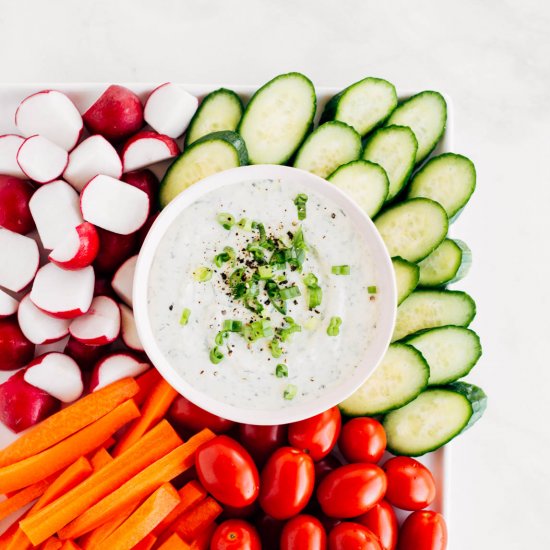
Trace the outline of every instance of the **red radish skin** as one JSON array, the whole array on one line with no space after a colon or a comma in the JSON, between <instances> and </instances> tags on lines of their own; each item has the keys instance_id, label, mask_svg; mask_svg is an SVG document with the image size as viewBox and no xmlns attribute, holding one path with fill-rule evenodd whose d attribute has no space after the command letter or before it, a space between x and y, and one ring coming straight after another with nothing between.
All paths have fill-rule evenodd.
<instances>
[{"instance_id":1,"label":"red radish skin","mask_svg":"<svg viewBox=\"0 0 550 550\"><path fill-rule=\"evenodd\" d=\"M127 306L123 304L119 304L121 315L121 336L124 343L129 349L140 352L144 351L136 326L134 316L132 310Z\"/></svg>"},{"instance_id":2,"label":"red radish skin","mask_svg":"<svg viewBox=\"0 0 550 550\"><path fill-rule=\"evenodd\" d=\"M78 365L70 356L57 352L51 352L40 356L34 359L25 369L24 380L31 385L46 392L57 399L65 403L69 403L79 398L83 392L82 374Z\"/></svg>"},{"instance_id":3,"label":"red radish skin","mask_svg":"<svg viewBox=\"0 0 550 550\"><path fill-rule=\"evenodd\" d=\"M111 85L83 115L84 123L91 133L99 134L111 141L117 142L125 139L140 130L144 123L143 114L143 107L139 98L136 94L127 88L117 85Z\"/></svg>"},{"instance_id":4,"label":"red radish skin","mask_svg":"<svg viewBox=\"0 0 550 550\"><path fill-rule=\"evenodd\" d=\"M65 150L43 137L38 135L34 135L26 139L19 148L17 155L17 161L21 169L28 178L39 184L44 184L55 180L63 173L67 166L68 162L68 154Z\"/></svg>"},{"instance_id":5,"label":"red radish skin","mask_svg":"<svg viewBox=\"0 0 550 550\"><path fill-rule=\"evenodd\" d=\"M73 320L70 325L69 332L73 338L85 344L92 345L105 345L113 342L118 336L120 332L121 322L121 316L119 308L115 301L108 297L104 296L99 296L94 298L87 313Z\"/></svg>"},{"instance_id":6,"label":"red radish skin","mask_svg":"<svg viewBox=\"0 0 550 550\"><path fill-rule=\"evenodd\" d=\"M0 175L0 226L20 234L26 234L33 230L35 226L29 207L29 202L33 193L33 189L30 182L8 175Z\"/></svg>"},{"instance_id":7,"label":"red radish skin","mask_svg":"<svg viewBox=\"0 0 550 550\"><path fill-rule=\"evenodd\" d=\"M149 170L138 170L129 172L122 175L121 180L143 191L148 195L151 207L157 209L157 199L159 184L157 177Z\"/></svg>"},{"instance_id":8,"label":"red radish skin","mask_svg":"<svg viewBox=\"0 0 550 550\"><path fill-rule=\"evenodd\" d=\"M95 176L86 186L81 193L80 206L83 218L93 224L106 230L125 235L133 233L140 229L145 223L149 214L150 204L147 194L133 186L108 176Z\"/></svg>"},{"instance_id":9,"label":"red radish skin","mask_svg":"<svg viewBox=\"0 0 550 550\"><path fill-rule=\"evenodd\" d=\"M170 83L165 83L153 90L146 101L144 109L144 117L146 122L155 130L172 138L176 138L182 135L187 128L198 107L198 99L176 84Z\"/></svg>"},{"instance_id":10,"label":"red radish skin","mask_svg":"<svg viewBox=\"0 0 550 550\"><path fill-rule=\"evenodd\" d=\"M25 337L14 317L3 319L0 320L0 371L9 371L21 368L33 359L35 348L33 343Z\"/></svg>"},{"instance_id":11,"label":"red radish skin","mask_svg":"<svg viewBox=\"0 0 550 550\"><path fill-rule=\"evenodd\" d=\"M144 372L150 367L150 364L141 362L137 357L129 353L123 352L108 355L96 363L93 370L90 382L90 391L96 391L114 382L127 377L135 377Z\"/></svg>"},{"instance_id":12,"label":"red radish skin","mask_svg":"<svg viewBox=\"0 0 550 550\"><path fill-rule=\"evenodd\" d=\"M16 313L18 308L19 302L9 294L1 289L0 290L0 319L6 318Z\"/></svg>"},{"instance_id":13,"label":"red radish skin","mask_svg":"<svg viewBox=\"0 0 550 550\"><path fill-rule=\"evenodd\" d=\"M15 114L15 123L24 136L40 135L67 151L73 149L77 143L83 130L83 123L81 115L70 99L64 94L55 90L43 90L28 97L21 102Z\"/></svg>"},{"instance_id":14,"label":"red radish skin","mask_svg":"<svg viewBox=\"0 0 550 550\"><path fill-rule=\"evenodd\" d=\"M99 252L93 265L97 272L106 275L112 274L128 258L134 254L137 244L137 234L122 235L105 230L100 228L96 228L98 233L100 243Z\"/></svg>"},{"instance_id":15,"label":"red radish skin","mask_svg":"<svg viewBox=\"0 0 550 550\"><path fill-rule=\"evenodd\" d=\"M93 135L82 142L70 153L68 164L63 174L64 179L80 192L89 181L94 177L101 174L110 176L116 178L120 178L122 174L122 162L115 148L102 136L98 135Z\"/></svg>"},{"instance_id":16,"label":"red radish skin","mask_svg":"<svg viewBox=\"0 0 550 550\"><path fill-rule=\"evenodd\" d=\"M25 371L21 369L2 384L0 384L0 420L9 428L14 432L18 433L38 423L59 410L60 406L60 401L47 393L27 383L24 379Z\"/></svg>"},{"instance_id":17,"label":"red radish skin","mask_svg":"<svg viewBox=\"0 0 550 550\"><path fill-rule=\"evenodd\" d=\"M131 137L125 144L121 153L123 165L123 172L128 172L138 170L176 156L181 153L175 140L165 135L150 131L143 131Z\"/></svg>"},{"instance_id":18,"label":"red radish skin","mask_svg":"<svg viewBox=\"0 0 550 550\"><path fill-rule=\"evenodd\" d=\"M64 270L54 264L50 263L39 269L34 281L30 296L31 299L36 306L48 314L61 319L72 319L87 312L92 302L94 286L94 272L91 266L75 271Z\"/></svg>"},{"instance_id":19,"label":"red radish skin","mask_svg":"<svg viewBox=\"0 0 550 550\"><path fill-rule=\"evenodd\" d=\"M75 228L49 255L49 260L64 269L73 270L81 269L92 264L96 257L99 251L99 237L96 228L88 222L84 222Z\"/></svg>"},{"instance_id":20,"label":"red radish skin","mask_svg":"<svg viewBox=\"0 0 550 550\"><path fill-rule=\"evenodd\" d=\"M157 218L159 213L158 212L150 216L142 228L137 232L138 243L140 249L152 226Z\"/></svg>"},{"instance_id":21,"label":"red radish skin","mask_svg":"<svg viewBox=\"0 0 550 550\"><path fill-rule=\"evenodd\" d=\"M73 338L70 337L63 352L74 359L81 369L86 370L92 369L95 364L105 353L106 348L102 346L92 346L84 344Z\"/></svg>"},{"instance_id":22,"label":"red radish skin","mask_svg":"<svg viewBox=\"0 0 550 550\"><path fill-rule=\"evenodd\" d=\"M30 210L36 225L42 243L45 249L51 250L62 243L75 228L83 223L80 211L78 194L68 183L58 180L42 186L35 192L29 203Z\"/></svg>"},{"instance_id":23,"label":"red radish skin","mask_svg":"<svg viewBox=\"0 0 550 550\"><path fill-rule=\"evenodd\" d=\"M125 261L116 272L111 282L111 285L114 291L121 300L129 306L133 308L133 299L132 295L133 289L133 284L135 269L138 257L139 256L135 255Z\"/></svg>"},{"instance_id":24,"label":"red radish skin","mask_svg":"<svg viewBox=\"0 0 550 550\"><path fill-rule=\"evenodd\" d=\"M20 302L17 314L18 322L22 332L31 342L37 345L44 345L59 341L69 334L69 330L70 320L54 318L44 312L34 305L30 298L30 295L26 295Z\"/></svg>"},{"instance_id":25,"label":"red radish skin","mask_svg":"<svg viewBox=\"0 0 550 550\"><path fill-rule=\"evenodd\" d=\"M25 179L26 177L24 173L19 166L17 162L17 153L25 138L14 134L6 134L0 136L0 174Z\"/></svg>"},{"instance_id":26,"label":"red radish skin","mask_svg":"<svg viewBox=\"0 0 550 550\"><path fill-rule=\"evenodd\" d=\"M40 256L38 247L36 241L30 238L0 227L0 246L1 256L0 267L0 286L1 286L13 292L19 292L29 285L35 277L39 266Z\"/></svg>"}]
</instances>

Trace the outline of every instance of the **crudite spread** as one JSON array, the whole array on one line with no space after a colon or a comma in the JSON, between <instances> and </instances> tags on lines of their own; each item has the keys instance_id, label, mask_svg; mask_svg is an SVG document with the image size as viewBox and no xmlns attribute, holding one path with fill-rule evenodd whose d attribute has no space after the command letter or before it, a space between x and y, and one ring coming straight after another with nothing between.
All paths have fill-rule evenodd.
<instances>
[{"instance_id":1,"label":"crudite spread","mask_svg":"<svg viewBox=\"0 0 550 550\"><path fill-rule=\"evenodd\" d=\"M271 180L243 181L211 191L186 208L171 225L157 248L149 277L148 304L152 329L160 349L167 359L192 386L229 405L266 410L275 410L297 401L312 401L328 388L337 385L351 375L361 362L376 330L378 314L376 270L373 259L363 237L344 211L329 199L312 192L307 192L291 182Z\"/></svg>"}]
</instances>

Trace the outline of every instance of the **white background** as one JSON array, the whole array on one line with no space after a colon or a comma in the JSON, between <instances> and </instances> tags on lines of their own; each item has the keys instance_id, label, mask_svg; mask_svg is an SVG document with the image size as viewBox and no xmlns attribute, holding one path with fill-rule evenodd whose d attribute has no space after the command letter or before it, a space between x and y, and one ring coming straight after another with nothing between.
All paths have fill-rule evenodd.
<instances>
[{"instance_id":1,"label":"white background","mask_svg":"<svg viewBox=\"0 0 550 550\"><path fill-rule=\"evenodd\" d=\"M453 550L521 550L550 548L550 536L547 525L550 508L550 359L549 355L550 263L550 4L544 0L459 0L451 1L326 0L122 0L36 0L0 0L0 82L65 81L163 81L260 84L280 72L303 71L318 85L346 85L365 76L379 76L390 80L400 89L435 89L447 92L454 101L456 151L472 157L478 169L478 189L468 209L454 227L453 234L472 244L475 262L467 280L460 286L475 295L479 313L474 325L483 337L485 354L470 379L484 387L491 400L484 420L453 444L451 541Z\"/></svg>"}]
</instances>

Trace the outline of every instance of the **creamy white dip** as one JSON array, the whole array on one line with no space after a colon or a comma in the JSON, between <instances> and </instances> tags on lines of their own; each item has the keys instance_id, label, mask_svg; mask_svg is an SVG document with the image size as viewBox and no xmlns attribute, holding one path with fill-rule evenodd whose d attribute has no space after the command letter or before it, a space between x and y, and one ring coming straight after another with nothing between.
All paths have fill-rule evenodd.
<instances>
[{"instance_id":1,"label":"creamy white dip","mask_svg":"<svg viewBox=\"0 0 550 550\"><path fill-rule=\"evenodd\" d=\"M376 296L376 267L364 239L347 215L330 200L284 181L267 180L236 183L208 193L184 210L171 225L157 248L149 277L148 304L152 329L160 350L185 379L198 390L229 405L253 409L276 410L296 402L313 401L328 388L332 389L351 375L361 362L376 330L378 307ZM302 295L287 301L287 312L302 329L280 345L284 353L278 358L272 357L269 337L250 342L237 333L231 333L219 350L225 357L216 365L208 358L224 320L238 320L247 323L260 318L232 296L226 279L236 269L228 262L218 269L212 260L228 246L233 248L241 258L248 242L257 238L257 231L249 232L235 225L228 231L216 220L220 212L230 213L238 220L245 218L263 223L268 235L284 237L288 242L301 226L308 249L301 273L288 268L283 272L287 281L284 286L297 285ZM321 304L312 312L307 307L307 290L302 279L306 273L316 274L323 295ZM264 307L263 314L274 328L285 326L284 316L268 303L265 293L260 292L259 298ZM294 199L300 193L308 194L306 219L299 221ZM193 275L200 267L210 268L213 272L210 280L199 283ZM330 318L339 316L342 321L338 336L327 335ZM350 265L350 275L336 275L331 272L332 266ZM288 377L279 378L275 374L277 364L287 365ZM290 400L283 397L290 384L296 389L295 396ZM187 325L179 323L185 308L191 310Z\"/></svg>"}]
</instances>

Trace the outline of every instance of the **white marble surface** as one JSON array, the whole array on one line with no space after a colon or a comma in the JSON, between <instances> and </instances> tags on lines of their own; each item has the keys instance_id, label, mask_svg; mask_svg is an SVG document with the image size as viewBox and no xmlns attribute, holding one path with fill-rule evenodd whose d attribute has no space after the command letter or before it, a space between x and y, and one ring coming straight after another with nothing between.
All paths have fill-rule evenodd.
<instances>
[{"instance_id":1,"label":"white marble surface","mask_svg":"<svg viewBox=\"0 0 550 550\"><path fill-rule=\"evenodd\" d=\"M546 525L550 508L550 398L550 361L547 354L550 267L549 236L550 173L548 161L550 153L550 4L542 0L383 1L265 0L96 0L87 2L70 0L0 0L0 82L64 81L179 81L183 82L262 83L275 74L292 70L304 71L319 85L342 85L367 75L384 76L402 89L442 89L455 101L455 149L476 161L479 187L471 204L453 230L473 246L474 267L462 287L476 295L479 313L475 325L483 337L485 354L471 379L485 388L491 399L485 419L453 445L452 550L521 550L550 548L550 535Z\"/></svg>"}]
</instances>

